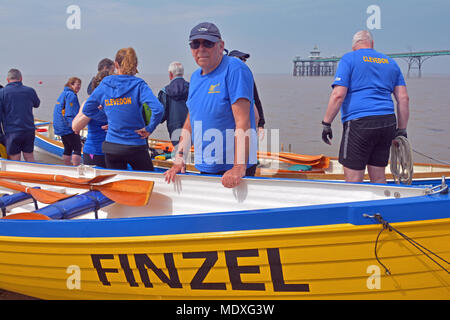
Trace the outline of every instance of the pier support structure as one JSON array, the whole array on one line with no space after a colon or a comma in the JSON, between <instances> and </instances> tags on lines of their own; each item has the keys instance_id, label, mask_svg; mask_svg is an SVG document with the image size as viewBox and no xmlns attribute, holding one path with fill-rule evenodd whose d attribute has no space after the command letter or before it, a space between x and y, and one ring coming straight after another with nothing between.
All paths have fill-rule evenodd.
<instances>
[{"instance_id":1,"label":"pier support structure","mask_svg":"<svg viewBox=\"0 0 450 320\"><path fill-rule=\"evenodd\" d=\"M320 57L320 52L316 45L310 53L310 56L306 59L302 59L299 55L293 59L294 65L293 72L293 76L332 76L335 74L338 61L342 58L334 56L327 58ZM410 77L411 70L417 69L419 79L422 75L422 66L425 61L434 56L450 55L450 50L441 50L439 51L414 52L386 54L392 58L400 58L406 61L408 65L407 77Z\"/></svg>"},{"instance_id":2,"label":"pier support structure","mask_svg":"<svg viewBox=\"0 0 450 320\"><path fill-rule=\"evenodd\" d=\"M324 58L320 57L320 52L318 49L317 44L311 52L310 50L310 55L307 59L303 59L299 56L295 57L293 61L294 63L293 76L332 76L335 74L337 65L339 58L335 57L328 58Z\"/></svg>"}]
</instances>

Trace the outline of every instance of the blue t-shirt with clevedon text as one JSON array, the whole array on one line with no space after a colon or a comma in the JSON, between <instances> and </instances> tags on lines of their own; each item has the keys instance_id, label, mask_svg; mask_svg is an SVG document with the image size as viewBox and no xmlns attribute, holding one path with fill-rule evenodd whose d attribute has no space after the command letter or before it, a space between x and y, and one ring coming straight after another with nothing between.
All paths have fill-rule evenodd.
<instances>
[{"instance_id":1,"label":"blue t-shirt with clevedon text","mask_svg":"<svg viewBox=\"0 0 450 320\"><path fill-rule=\"evenodd\" d=\"M347 94L341 107L341 114L342 122L369 116L395 114L394 104L391 96L396 86L404 86L406 85L400 69L395 61L389 57L372 49L360 49L346 54L340 60L332 87L336 85L343 86L348 88Z\"/></svg>"},{"instance_id":2,"label":"blue t-shirt with clevedon text","mask_svg":"<svg viewBox=\"0 0 450 320\"><path fill-rule=\"evenodd\" d=\"M98 121L103 121L106 114L108 125L105 141L118 144L138 146L147 144L146 140L134 131L145 127L147 132L152 133L160 122L164 112L163 107L150 88L144 80L134 76L128 75L112 75L104 78L98 87L95 89L87 100L82 111L84 115ZM144 102L148 105L152 112L150 123L146 126L142 111ZM103 108L104 114L99 109L99 105Z\"/></svg>"}]
</instances>

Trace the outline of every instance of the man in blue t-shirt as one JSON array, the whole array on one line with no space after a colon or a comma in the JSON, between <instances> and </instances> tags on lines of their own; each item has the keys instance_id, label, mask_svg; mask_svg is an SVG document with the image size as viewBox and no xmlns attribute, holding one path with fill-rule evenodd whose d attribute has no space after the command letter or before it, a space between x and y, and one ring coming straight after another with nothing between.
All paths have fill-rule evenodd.
<instances>
[{"instance_id":1,"label":"man in blue t-shirt","mask_svg":"<svg viewBox=\"0 0 450 320\"><path fill-rule=\"evenodd\" d=\"M253 103L253 76L249 68L242 61L223 55L224 45L219 29L212 23L205 22L199 24L192 29L189 38L192 56L200 68L193 73L190 80L189 95L187 102L188 114L182 132L174 165L165 173L166 179L169 183L175 180L175 175L179 172L185 172L185 159L190 150L191 136L194 144L194 151L195 167L203 174L213 174L222 175L222 184L228 188L232 188L240 184L241 180L244 176L251 176L255 174L257 144L255 118Z\"/></svg>"},{"instance_id":2,"label":"man in blue t-shirt","mask_svg":"<svg viewBox=\"0 0 450 320\"><path fill-rule=\"evenodd\" d=\"M322 122L323 127L322 138L325 143L331 144L329 140L332 136L331 124L340 109L343 126L343 132L339 154L339 161L344 167L345 181L350 182L363 182L366 165L372 183L386 183L385 174L385 168L388 164L390 148L393 138L400 135L407 137L406 131L409 115L409 99L405 82L399 67L395 61L387 56L374 50L374 43L371 32L364 30L356 33L353 38L352 45L352 52L345 54L342 58L337 69L334 81L332 85L333 89L328 104L327 110ZM393 93L397 103L397 117L396 119L394 104L391 97Z\"/></svg>"},{"instance_id":3,"label":"man in blue t-shirt","mask_svg":"<svg viewBox=\"0 0 450 320\"><path fill-rule=\"evenodd\" d=\"M23 85L21 72L17 69L9 69L7 77L8 84L4 88L0 90L0 107L2 124L5 135L6 149L10 160L21 160L22 153L25 161L34 162L34 151L35 129L33 112L33 108L38 108L41 103L34 89Z\"/></svg>"}]
</instances>

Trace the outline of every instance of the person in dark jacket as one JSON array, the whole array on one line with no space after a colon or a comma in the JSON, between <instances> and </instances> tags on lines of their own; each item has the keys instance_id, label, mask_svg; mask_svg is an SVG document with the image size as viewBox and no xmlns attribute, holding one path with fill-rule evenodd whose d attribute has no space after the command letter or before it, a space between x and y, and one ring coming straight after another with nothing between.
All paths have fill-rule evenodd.
<instances>
[{"instance_id":1,"label":"person in dark jacket","mask_svg":"<svg viewBox=\"0 0 450 320\"><path fill-rule=\"evenodd\" d=\"M72 122L76 115L78 114L80 107L79 101L77 95L81 87L81 80L76 77L71 77L65 85L63 92L60 95L54 108L53 119L54 133L60 136L64 146L63 159L65 164L77 166L81 163L81 148L82 150L80 135L76 133L72 130Z\"/></svg>"},{"instance_id":2,"label":"person in dark jacket","mask_svg":"<svg viewBox=\"0 0 450 320\"><path fill-rule=\"evenodd\" d=\"M183 65L179 62L175 61L170 64L168 69L169 75L170 83L159 92L158 97L159 100L164 107L165 111L164 116L161 121L162 124L165 120L167 123L167 127L173 146L176 147L179 141L181 130L184 124L188 111L186 104L189 91L189 83L183 78L184 74L184 70Z\"/></svg>"},{"instance_id":3,"label":"person in dark jacket","mask_svg":"<svg viewBox=\"0 0 450 320\"><path fill-rule=\"evenodd\" d=\"M114 63L111 59L107 58L103 58L98 64L98 73L102 72L103 71L107 71L111 74L113 74L115 69L114 64ZM94 76L88 85L87 90L87 94L90 95L91 95L95 87L93 87L93 83L95 80L96 76Z\"/></svg>"},{"instance_id":4,"label":"person in dark jacket","mask_svg":"<svg viewBox=\"0 0 450 320\"><path fill-rule=\"evenodd\" d=\"M264 114L261 101L260 100L255 82L254 83L254 103L259 115L259 120L257 125L258 129L258 135L261 135L264 128L265 122ZM250 56L250 54L242 52L238 50L233 50L227 54L231 56L238 58L244 62L248 61L247 60Z\"/></svg>"},{"instance_id":5,"label":"person in dark jacket","mask_svg":"<svg viewBox=\"0 0 450 320\"><path fill-rule=\"evenodd\" d=\"M22 75L20 71L16 69L10 69L7 76L8 84L2 89L0 89L0 105L2 124L5 136L6 149L10 160L21 160L22 153L25 161L34 162L34 157L33 153L34 149L35 129L33 112L33 108L38 108L41 103L34 89L23 85L22 82Z\"/></svg>"}]
</instances>

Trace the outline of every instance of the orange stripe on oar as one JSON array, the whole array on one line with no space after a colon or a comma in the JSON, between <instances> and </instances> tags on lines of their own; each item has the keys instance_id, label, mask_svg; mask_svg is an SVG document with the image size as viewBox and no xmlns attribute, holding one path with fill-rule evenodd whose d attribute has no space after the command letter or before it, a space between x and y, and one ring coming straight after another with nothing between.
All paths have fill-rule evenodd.
<instances>
[{"instance_id":1,"label":"orange stripe on oar","mask_svg":"<svg viewBox=\"0 0 450 320\"><path fill-rule=\"evenodd\" d=\"M47 190L38 189L25 186L19 184L4 180L0 180L0 186L13 190L24 192L31 195L35 199L40 202L48 204L54 203L60 200L68 198L73 196Z\"/></svg>"},{"instance_id":2,"label":"orange stripe on oar","mask_svg":"<svg viewBox=\"0 0 450 320\"><path fill-rule=\"evenodd\" d=\"M262 154L257 156L260 159L269 159L281 162L292 164L297 164L312 165L310 166L316 165L320 163L320 160L314 161L301 161L293 159L289 159L273 155L270 155Z\"/></svg>"},{"instance_id":3,"label":"orange stripe on oar","mask_svg":"<svg viewBox=\"0 0 450 320\"><path fill-rule=\"evenodd\" d=\"M35 173L24 172L4 171L0 171L0 178L6 178L18 180L22 181L35 182L53 181L58 182L68 182L76 184L85 184L98 183L106 180L111 178L115 176L115 174L104 175L100 175L93 178L76 178L68 176L62 175L43 174Z\"/></svg>"},{"instance_id":4,"label":"orange stripe on oar","mask_svg":"<svg viewBox=\"0 0 450 320\"><path fill-rule=\"evenodd\" d=\"M42 214L29 212L24 212L26 213L21 213L11 214L1 218L0 219L16 220L50 220L52 219L47 216Z\"/></svg>"},{"instance_id":5,"label":"orange stripe on oar","mask_svg":"<svg viewBox=\"0 0 450 320\"><path fill-rule=\"evenodd\" d=\"M289 160L300 162L316 162L321 160L324 156L322 155L306 155L291 153L285 153L283 152L279 153L263 152L259 152L258 150L258 157L261 156L270 156L277 157Z\"/></svg>"}]
</instances>

